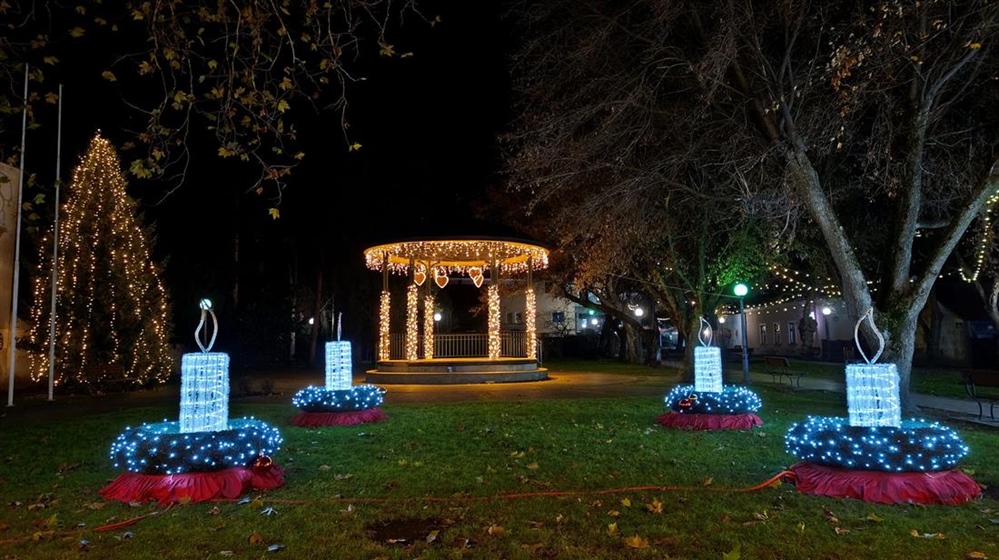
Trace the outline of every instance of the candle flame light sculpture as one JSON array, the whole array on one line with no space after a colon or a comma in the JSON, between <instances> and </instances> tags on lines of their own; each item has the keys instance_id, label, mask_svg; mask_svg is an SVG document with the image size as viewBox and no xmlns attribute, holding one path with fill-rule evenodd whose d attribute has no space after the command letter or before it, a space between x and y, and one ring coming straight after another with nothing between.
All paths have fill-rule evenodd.
<instances>
[{"instance_id":1,"label":"candle flame light sculpture","mask_svg":"<svg viewBox=\"0 0 999 560\"><path fill-rule=\"evenodd\" d=\"M164 503L186 503L235 498L245 491L276 488L284 484L284 472L271 458L283 441L278 429L252 417L229 420L228 415L229 382L228 377L229 355L210 351L218 332L217 321L209 300L201 300L201 319L194 335L201 352L182 355L180 421L144 424L136 428L126 428L111 445L111 459L115 467L122 467L128 470L99 492L106 499L127 503L153 501ZM201 341L201 332L210 313L215 330L207 346Z\"/></svg>"},{"instance_id":2,"label":"candle flame light sculpture","mask_svg":"<svg viewBox=\"0 0 999 560\"><path fill-rule=\"evenodd\" d=\"M290 420L293 425L303 427L313 427L370 423L383 420L387 417L379 407L383 401L384 390L380 387L369 384L352 385L352 366L351 347L349 341L341 341L341 327L340 320L342 315L338 315L337 324L337 341L326 342L326 382L324 387L309 386L297 392L292 400L293 404L301 410Z\"/></svg>"},{"instance_id":3,"label":"candle flame light sculpture","mask_svg":"<svg viewBox=\"0 0 999 560\"><path fill-rule=\"evenodd\" d=\"M665 402L668 411L658 417L657 422L665 427L699 430L735 429L743 430L762 425L762 420L754 413L763 405L756 393L743 386L724 386L720 347L712 346L713 332L710 323L701 317L701 329L697 332L701 346L694 347L694 385L677 385L666 395Z\"/></svg>"},{"instance_id":4,"label":"candle flame light sculpture","mask_svg":"<svg viewBox=\"0 0 999 560\"><path fill-rule=\"evenodd\" d=\"M801 461L790 469L797 488L801 492L827 496L853 498L871 502L894 504L940 504L955 505L979 498L982 489L967 474L954 468L970 450L954 430L935 422L901 418L898 372L895 364L876 364L884 348L884 339L875 326L872 308L856 322L855 343L866 363L846 365L848 418L809 416L804 422L793 424L785 436L786 450ZM859 342L859 328L866 317L878 340L880 348L869 360Z\"/></svg>"}]
</instances>

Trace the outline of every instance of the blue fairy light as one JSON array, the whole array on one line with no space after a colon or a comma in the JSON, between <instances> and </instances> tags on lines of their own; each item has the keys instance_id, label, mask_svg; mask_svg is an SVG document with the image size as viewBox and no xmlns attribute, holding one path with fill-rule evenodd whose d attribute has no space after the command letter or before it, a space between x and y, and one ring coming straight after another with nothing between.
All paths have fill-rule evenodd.
<instances>
[{"instance_id":1,"label":"blue fairy light","mask_svg":"<svg viewBox=\"0 0 999 560\"><path fill-rule=\"evenodd\" d=\"M738 386L724 386L720 392L696 392L693 385L677 385L665 397L665 406L672 410L683 413L712 414L743 414L757 412L762 406L762 401L756 393L746 387Z\"/></svg>"}]
</instances>

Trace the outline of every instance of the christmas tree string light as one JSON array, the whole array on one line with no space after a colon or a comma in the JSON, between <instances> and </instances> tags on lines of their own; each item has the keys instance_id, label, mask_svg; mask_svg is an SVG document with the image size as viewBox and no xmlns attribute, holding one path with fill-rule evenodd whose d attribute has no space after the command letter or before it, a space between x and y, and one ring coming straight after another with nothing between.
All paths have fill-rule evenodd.
<instances>
[{"instance_id":1,"label":"christmas tree string light","mask_svg":"<svg viewBox=\"0 0 999 560\"><path fill-rule=\"evenodd\" d=\"M875 327L872 308L858 320L855 329L855 341L865 363L846 365L848 418L808 416L803 422L792 424L785 436L786 450L801 461L791 468L798 491L834 497L846 497L881 503L958 504L975 499L981 495L981 488L966 474L953 468L969 453L969 448L954 430L935 422L901 418L897 369L895 364L876 364L884 348L884 339ZM859 327L866 318L878 339L880 348L870 360L859 343Z\"/></svg>"},{"instance_id":2,"label":"christmas tree string light","mask_svg":"<svg viewBox=\"0 0 999 560\"><path fill-rule=\"evenodd\" d=\"M167 293L161 282L159 269L152 260L147 233L137 217L136 204L128 195L118 156L108 140L97 133L74 171L59 212L58 262L53 263L51 252L53 231L49 231L40 242L39 263L40 271L58 267L56 285L55 334L50 333L51 301L51 274L38 274L34 282L30 329L27 334L33 346L48 349L51 337L55 337L55 384L101 385L115 371L134 386L165 382L174 370L175 360L169 349L168 334L171 317ZM47 352L29 353L31 379L38 381L48 376L50 358ZM121 368L94 368L114 364Z\"/></svg>"},{"instance_id":3,"label":"christmas tree string light","mask_svg":"<svg viewBox=\"0 0 999 560\"><path fill-rule=\"evenodd\" d=\"M694 348L694 366L695 384L676 385L665 397L665 404L668 411L656 419L661 426L694 430L749 429L763 424L762 420L754 413L762 407L762 402L758 395L747 387L723 385L723 376L720 349L711 345L713 338L713 329L705 319L701 318L702 327L697 334L701 346Z\"/></svg>"},{"instance_id":4,"label":"christmas tree string light","mask_svg":"<svg viewBox=\"0 0 999 560\"><path fill-rule=\"evenodd\" d=\"M113 466L127 470L99 492L106 499L127 503L153 501L164 503L185 503L237 497L247 490L273 489L284 484L284 472L271 458L279 449L284 440L276 428L252 417L228 419L228 355L210 351L218 331L216 319L209 300L201 300L201 319L194 335L201 352L182 356L180 420L140 425L136 428L128 427L115 439L110 448L110 456ZM214 332L207 346L200 341L207 313L211 315Z\"/></svg>"},{"instance_id":5,"label":"christmas tree string light","mask_svg":"<svg viewBox=\"0 0 999 560\"><path fill-rule=\"evenodd\" d=\"M300 390L293 396L292 403L300 410L291 420L292 425L303 427L314 427L338 425L351 425L376 422L386 419L386 415L378 407L382 404L385 391L380 387L370 384L363 384L352 386L352 359L349 341L341 341L340 317L338 314L337 329L337 340L326 342L326 383L324 387L309 386Z\"/></svg>"}]
</instances>

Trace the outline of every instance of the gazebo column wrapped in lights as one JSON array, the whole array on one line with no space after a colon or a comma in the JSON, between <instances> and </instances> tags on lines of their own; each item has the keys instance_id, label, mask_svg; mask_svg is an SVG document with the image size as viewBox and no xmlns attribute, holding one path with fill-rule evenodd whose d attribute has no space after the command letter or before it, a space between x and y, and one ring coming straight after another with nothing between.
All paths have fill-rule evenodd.
<instances>
[{"instance_id":1,"label":"gazebo column wrapped in lights","mask_svg":"<svg viewBox=\"0 0 999 560\"><path fill-rule=\"evenodd\" d=\"M367 381L374 383L472 383L547 380L547 370L537 367L536 299L533 289L533 271L547 268L548 249L516 238L470 238L420 239L375 246L364 251L367 268L382 272L378 335L378 357L376 369L367 372ZM467 276L477 289L486 285L488 307L484 351L442 356L435 355L434 313L436 305L435 291L447 287L450 276ZM501 331L500 278L526 273L523 344L517 355L504 355L504 335ZM392 298L389 279L391 274L406 276L406 321L402 356L393 356L390 323Z\"/></svg>"}]
</instances>

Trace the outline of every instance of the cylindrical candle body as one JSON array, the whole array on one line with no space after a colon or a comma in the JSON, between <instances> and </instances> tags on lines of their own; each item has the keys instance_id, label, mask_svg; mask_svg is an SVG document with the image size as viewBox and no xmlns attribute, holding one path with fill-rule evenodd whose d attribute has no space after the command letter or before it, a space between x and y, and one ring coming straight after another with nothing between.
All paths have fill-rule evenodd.
<instances>
[{"instance_id":1,"label":"cylindrical candle body","mask_svg":"<svg viewBox=\"0 0 999 560\"><path fill-rule=\"evenodd\" d=\"M182 356L181 375L180 429L182 433L228 430L229 366L229 357L226 353L210 352L188 353Z\"/></svg>"},{"instance_id":2,"label":"cylindrical candle body","mask_svg":"<svg viewBox=\"0 0 999 560\"><path fill-rule=\"evenodd\" d=\"M721 352L719 347L711 346L696 346L694 349L694 390L697 392L721 392L723 389L723 382L721 356Z\"/></svg>"},{"instance_id":3,"label":"cylindrical candle body","mask_svg":"<svg viewBox=\"0 0 999 560\"><path fill-rule=\"evenodd\" d=\"M351 346L349 341L331 341L326 343L325 348L326 355L325 362L325 388L331 390L346 390L351 388L352 384L352 367Z\"/></svg>"},{"instance_id":4,"label":"cylindrical candle body","mask_svg":"<svg viewBox=\"0 0 999 560\"><path fill-rule=\"evenodd\" d=\"M899 377L895 363L887 364L847 364L846 369L846 382L849 422L851 426L884 426L899 427L901 423L901 410L899 392Z\"/></svg>"}]
</instances>

